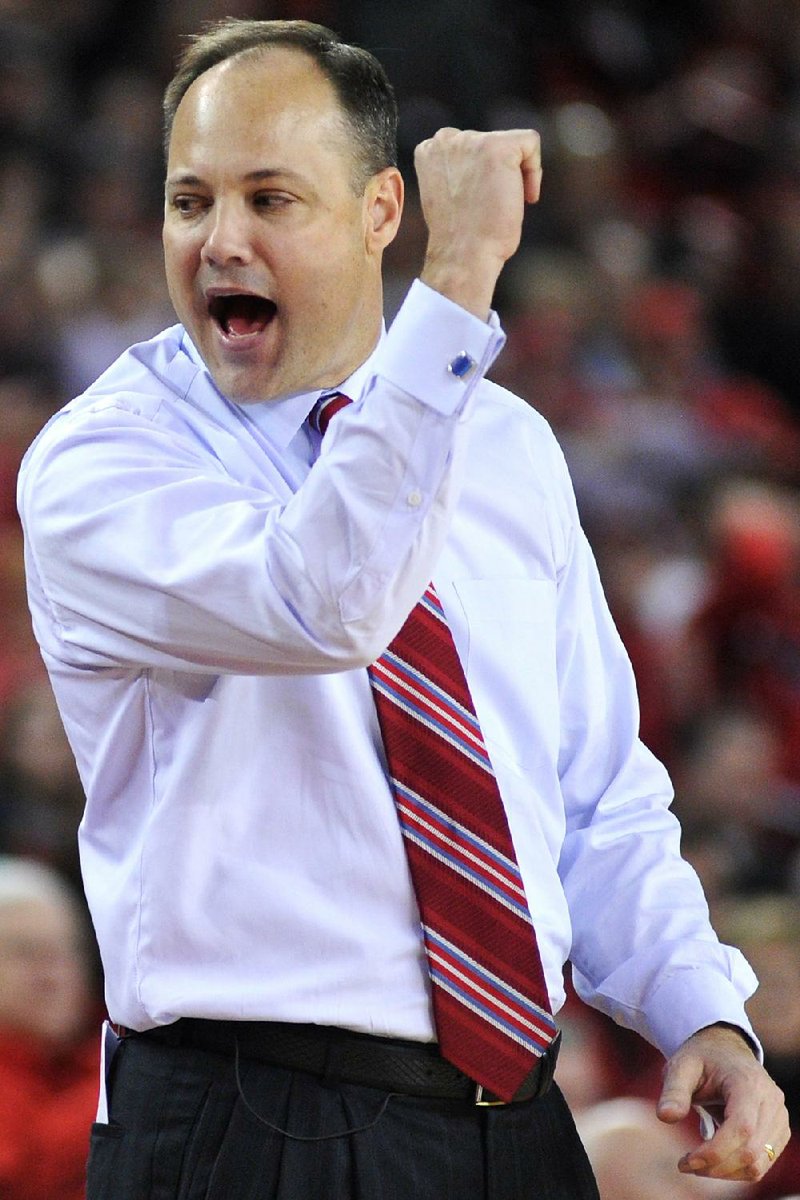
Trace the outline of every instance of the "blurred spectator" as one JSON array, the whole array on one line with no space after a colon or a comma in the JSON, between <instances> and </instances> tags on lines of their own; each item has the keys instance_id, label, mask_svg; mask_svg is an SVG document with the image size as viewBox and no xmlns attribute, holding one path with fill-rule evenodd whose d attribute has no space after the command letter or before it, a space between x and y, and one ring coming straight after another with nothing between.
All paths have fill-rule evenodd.
<instances>
[{"instance_id":1,"label":"blurred spectator","mask_svg":"<svg viewBox=\"0 0 800 1200\"><path fill-rule=\"evenodd\" d=\"M568 1103L571 1111L576 1114L616 1095L623 1086L622 1075L614 1048L614 1036L609 1020L583 1004L571 995L566 1006L559 1012L559 1025L562 1035L556 1074L556 1080Z\"/></svg>"},{"instance_id":2,"label":"blurred spectator","mask_svg":"<svg viewBox=\"0 0 800 1200\"><path fill-rule=\"evenodd\" d=\"M760 985L748 1005L748 1012L763 1046L766 1066L785 1094L792 1130L792 1140L773 1169L752 1192L760 1200L776 1200L797 1185L800 1175L800 899L773 893L745 898L730 898L714 907L713 916L721 937L742 949L756 971Z\"/></svg>"},{"instance_id":3,"label":"blurred spectator","mask_svg":"<svg viewBox=\"0 0 800 1200\"><path fill-rule=\"evenodd\" d=\"M460 0L409 0L401 6L389 0L372 0L368 3L341 5L331 19L344 35L368 47L382 59L398 93L400 118L399 137L402 166L409 166L414 146L443 125L480 128L494 104L524 83L524 67L519 40L514 36L516 22L507 0L473 0L466 5Z\"/></svg>"},{"instance_id":4,"label":"blurred spectator","mask_svg":"<svg viewBox=\"0 0 800 1200\"><path fill-rule=\"evenodd\" d=\"M53 246L41 256L38 265L38 278L53 321L61 375L68 396L77 395L98 377L127 346L148 338L176 320L165 287L159 242L137 232L119 231L113 236L96 228L94 238L73 238Z\"/></svg>"},{"instance_id":5,"label":"blurred spectator","mask_svg":"<svg viewBox=\"0 0 800 1200\"><path fill-rule=\"evenodd\" d=\"M721 823L718 815L705 815L699 803L690 817L684 818L681 845L683 857L692 864L700 879L708 901L712 908L719 900L737 891L742 868L742 853L738 836L729 836L725 825ZM749 855L745 855L745 862L749 862Z\"/></svg>"},{"instance_id":6,"label":"blurred spectator","mask_svg":"<svg viewBox=\"0 0 800 1200\"><path fill-rule=\"evenodd\" d=\"M766 481L755 483L735 478L718 488L708 515L708 534L711 547L710 591L694 622L694 653L703 657L709 669L713 702L760 710L779 739L779 770L796 783L800 783L800 497L794 490Z\"/></svg>"},{"instance_id":7,"label":"blurred spectator","mask_svg":"<svg viewBox=\"0 0 800 1200\"><path fill-rule=\"evenodd\" d=\"M73 756L64 732L49 682L43 673L18 692L8 705L0 736L0 852L24 855L51 864L77 884L79 880L77 853L77 827L82 813L84 798Z\"/></svg>"},{"instance_id":8,"label":"blurred spectator","mask_svg":"<svg viewBox=\"0 0 800 1200\"><path fill-rule=\"evenodd\" d=\"M492 378L524 398L549 421L573 460L590 429L600 422L601 389L588 377L587 362L599 316L600 301L592 274L585 260L574 252L523 252L510 262L503 284L503 296L510 309L507 345L492 371Z\"/></svg>"},{"instance_id":9,"label":"blurred spectator","mask_svg":"<svg viewBox=\"0 0 800 1200\"><path fill-rule=\"evenodd\" d=\"M56 400L51 379L37 375L0 374L0 627L2 631L0 642L0 727L3 722L3 707L32 674L42 672L41 658L33 637L27 608L22 556L22 534L16 512L16 476L24 450L54 410Z\"/></svg>"},{"instance_id":10,"label":"blurred spectator","mask_svg":"<svg viewBox=\"0 0 800 1200\"><path fill-rule=\"evenodd\" d=\"M697 827L715 829L719 853L727 852L729 859L728 889L742 891L788 888L800 846L800 788L781 775L780 742L773 725L755 709L726 709L713 709L695 725L681 768L675 771L676 795L675 808L688 835Z\"/></svg>"},{"instance_id":11,"label":"blurred spectator","mask_svg":"<svg viewBox=\"0 0 800 1200\"><path fill-rule=\"evenodd\" d=\"M39 863L0 857L0 1194L4 1200L79 1200L84 1196L84 1175L89 1129L96 1107L99 1072L98 1038L86 1033L90 1008L85 930L78 904L57 875Z\"/></svg>"},{"instance_id":12,"label":"blurred spectator","mask_svg":"<svg viewBox=\"0 0 800 1200\"><path fill-rule=\"evenodd\" d=\"M603 1102L578 1114L577 1125L596 1176L601 1200L727 1200L741 1200L752 1195L748 1185L681 1174L677 1170L677 1161L699 1141L697 1120L691 1120L676 1126L669 1126L657 1120L652 1102L627 1097Z\"/></svg>"}]
</instances>

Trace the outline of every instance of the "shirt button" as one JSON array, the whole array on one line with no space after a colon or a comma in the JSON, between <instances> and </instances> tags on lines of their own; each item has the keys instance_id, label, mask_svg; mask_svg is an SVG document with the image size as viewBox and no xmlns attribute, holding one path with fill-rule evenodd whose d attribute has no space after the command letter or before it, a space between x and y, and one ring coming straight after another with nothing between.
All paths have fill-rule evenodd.
<instances>
[{"instance_id":1,"label":"shirt button","mask_svg":"<svg viewBox=\"0 0 800 1200\"><path fill-rule=\"evenodd\" d=\"M417 508L422 504L423 500L422 492L414 488L407 496L407 505L412 508Z\"/></svg>"}]
</instances>

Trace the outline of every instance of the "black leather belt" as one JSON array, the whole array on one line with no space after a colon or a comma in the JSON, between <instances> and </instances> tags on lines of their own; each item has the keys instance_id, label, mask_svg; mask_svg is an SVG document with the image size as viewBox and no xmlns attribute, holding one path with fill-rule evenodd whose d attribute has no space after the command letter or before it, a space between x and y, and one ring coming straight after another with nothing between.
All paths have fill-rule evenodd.
<instances>
[{"instance_id":1,"label":"black leather belt","mask_svg":"<svg viewBox=\"0 0 800 1200\"><path fill-rule=\"evenodd\" d=\"M378 1037L332 1027L271 1022L224 1021L187 1018L139 1034L122 1028L121 1035L159 1042L168 1045L194 1048L232 1057L238 1052L242 1059L251 1059L294 1070L306 1071L332 1083L350 1083L413 1096L467 1101L483 1106L504 1104L442 1057L436 1045ZM552 1083L560 1038L559 1034L544 1056L540 1058L514 1098L514 1103L545 1095Z\"/></svg>"}]
</instances>

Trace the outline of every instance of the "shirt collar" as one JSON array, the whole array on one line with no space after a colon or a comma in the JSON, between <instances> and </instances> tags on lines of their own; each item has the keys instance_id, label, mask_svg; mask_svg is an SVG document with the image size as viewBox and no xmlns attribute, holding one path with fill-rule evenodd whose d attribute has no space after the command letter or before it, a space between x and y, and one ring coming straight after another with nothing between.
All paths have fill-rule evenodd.
<instances>
[{"instance_id":1,"label":"shirt collar","mask_svg":"<svg viewBox=\"0 0 800 1200\"><path fill-rule=\"evenodd\" d=\"M370 366L375 353L386 334L385 322L378 343L366 360L348 377L337 386L297 393L267 401L235 406L261 433L266 434L275 446L285 449L296 435L319 398L340 390L354 400L358 399L364 390L371 374ZM183 344L188 355L210 378L210 374L199 352L188 335L184 333Z\"/></svg>"}]
</instances>

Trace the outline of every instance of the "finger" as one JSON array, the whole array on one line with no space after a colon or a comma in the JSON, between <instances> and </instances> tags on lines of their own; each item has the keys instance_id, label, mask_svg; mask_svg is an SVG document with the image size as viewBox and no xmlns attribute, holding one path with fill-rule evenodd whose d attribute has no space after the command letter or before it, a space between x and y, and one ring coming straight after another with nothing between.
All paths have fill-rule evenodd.
<instances>
[{"instance_id":1,"label":"finger","mask_svg":"<svg viewBox=\"0 0 800 1200\"><path fill-rule=\"evenodd\" d=\"M741 1147L733 1154L720 1158L712 1151L710 1145L688 1153L679 1161L678 1168L681 1173L729 1181L754 1182L761 1179L771 1167L774 1158L769 1155L765 1144L758 1148Z\"/></svg>"},{"instance_id":2,"label":"finger","mask_svg":"<svg viewBox=\"0 0 800 1200\"><path fill-rule=\"evenodd\" d=\"M710 1140L688 1152L679 1162L679 1168L682 1172L729 1180L752 1181L762 1177L785 1147L789 1137L788 1123L768 1100L757 1106L756 1113L741 1111L732 1112Z\"/></svg>"},{"instance_id":3,"label":"finger","mask_svg":"<svg viewBox=\"0 0 800 1200\"><path fill-rule=\"evenodd\" d=\"M694 1093L698 1086L702 1075L702 1061L695 1056L686 1054L672 1060L667 1067L661 1093L657 1103L657 1117L667 1123L674 1123L686 1117L691 1109Z\"/></svg>"},{"instance_id":4,"label":"finger","mask_svg":"<svg viewBox=\"0 0 800 1200\"><path fill-rule=\"evenodd\" d=\"M690 1173L707 1174L720 1178L730 1178L742 1171L749 1172L760 1153L767 1154L763 1150L764 1141L760 1139L761 1132L771 1127L765 1112L763 1099L738 1091L735 1095L729 1096L724 1109L718 1105L714 1106L719 1125L711 1137L681 1159Z\"/></svg>"},{"instance_id":5,"label":"finger","mask_svg":"<svg viewBox=\"0 0 800 1200\"><path fill-rule=\"evenodd\" d=\"M510 136L516 136L519 140L520 166L523 178L524 199L527 203L533 204L537 202L540 196L542 175L541 152L541 143L539 135L533 130L519 130L517 131L508 131Z\"/></svg>"},{"instance_id":6,"label":"finger","mask_svg":"<svg viewBox=\"0 0 800 1200\"><path fill-rule=\"evenodd\" d=\"M718 1178L730 1178L741 1177L742 1173L750 1170L757 1157L756 1152L748 1150L745 1146L721 1142L715 1145L716 1139L712 1139L689 1151L679 1160L678 1169L683 1173Z\"/></svg>"},{"instance_id":7,"label":"finger","mask_svg":"<svg viewBox=\"0 0 800 1200\"><path fill-rule=\"evenodd\" d=\"M531 204L537 203L540 197L541 192L542 170L540 166L536 165L531 165L526 161L522 166L524 192L524 196L526 203Z\"/></svg>"}]
</instances>

